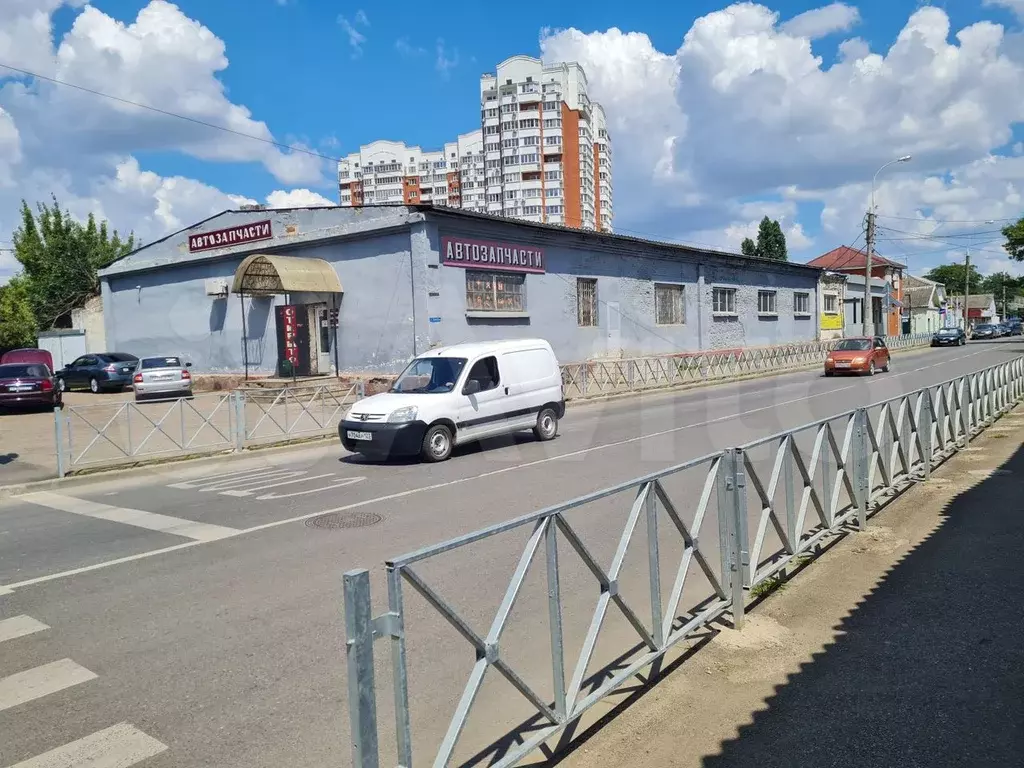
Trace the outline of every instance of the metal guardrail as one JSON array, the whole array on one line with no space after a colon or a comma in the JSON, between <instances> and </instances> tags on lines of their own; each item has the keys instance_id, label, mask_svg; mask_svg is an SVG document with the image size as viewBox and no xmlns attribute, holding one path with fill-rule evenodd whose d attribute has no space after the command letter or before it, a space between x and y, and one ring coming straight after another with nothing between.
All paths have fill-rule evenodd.
<instances>
[{"instance_id":1,"label":"metal guardrail","mask_svg":"<svg viewBox=\"0 0 1024 768\"><path fill-rule=\"evenodd\" d=\"M870 514L910 483L929 479L933 467L967 445L973 437L1024 398L1024 357L987 369L691 461L386 561L388 611L373 618L368 570L354 570L344 574L346 645L353 766L378 768L381 759L373 642L383 637L389 641L394 713L393 727L399 766L413 766L414 746L407 645L413 641L431 660L457 651L434 632L417 636L410 627L405 585L422 599L427 613L453 628L466 644L468 679L436 749L430 747L421 762L448 767L489 672L505 679L537 713L528 723L489 723L507 738L489 754L488 765L506 768L517 763L682 640L729 611L735 629L742 629L747 594L798 560L812 555L829 537L866 528ZM530 533L487 632L477 631L467 614L441 595L424 573L430 566L470 547L494 544L473 566L448 570L471 574L474 597L487 585L502 541L495 538L516 530ZM543 559L547 592L516 616L528 623L519 636L531 644L540 636L548 639L527 651L528 657L550 648L550 665L544 675L554 695L542 695L510 662L509 619L521 598L531 564ZM562 587L568 574L560 552L576 553L598 597L575 663L568 664L563 626L566 601L581 591ZM611 606L627 620L634 645L606 669L588 673ZM605 528L615 514L622 531L609 566L604 567L567 515L579 508ZM646 538L646 561L636 566L642 588L627 595L624 564L631 542ZM661 559L667 551L662 525L669 530L680 552L668 592ZM627 512L613 509L602 517L602 503L627 493L633 496ZM484 718L497 719L497 709L476 708ZM427 698L437 711L440 699L433 690ZM678 480L689 475L689 487L680 490ZM703 576L703 592L689 583Z\"/></svg>"},{"instance_id":2,"label":"metal guardrail","mask_svg":"<svg viewBox=\"0 0 1024 768\"><path fill-rule=\"evenodd\" d=\"M208 454L226 451L240 451L250 447L334 433L343 411L363 395L363 384L359 382L340 389L331 384L296 388L237 390L229 393L198 394L192 397L140 402L128 401L82 406L69 406L54 412L58 477L62 477L75 470L117 465L166 456Z\"/></svg>"},{"instance_id":3,"label":"metal guardrail","mask_svg":"<svg viewBox=\"0 0 1024 768\"><path fill-rule=\"evenodd\" d=\"M711 350L702 353L588 361L561 365L563 389L567 400L692 384L767 371L783 370L823 362L825 356L841 339L817 341L753 349ZM898 350L929 344L933 333L887 337L889 348Z\"/></svg>"}]
</instances>

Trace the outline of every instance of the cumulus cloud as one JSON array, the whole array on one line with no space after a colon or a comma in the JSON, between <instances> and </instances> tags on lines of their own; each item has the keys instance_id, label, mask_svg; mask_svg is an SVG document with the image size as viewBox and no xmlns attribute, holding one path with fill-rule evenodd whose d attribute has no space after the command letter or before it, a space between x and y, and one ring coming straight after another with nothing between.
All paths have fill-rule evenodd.
<instances>
[{"instance_id":1,"label":"cumulus cloud","mask_svg":"<svg viewBox=\"0 0 1024 768\"><path fill-rule=\"evenodd\" d=\"M270 208L316 207L330 207L338 204L309 189L295 189L290 191L274 191L267 197L266 202Z\"/></svg>"},{"instance_id":2,"label":"cumulus cloud","mask_svg":"<svg viewBox=\"0 0 1024 768\"><path fill-rule=\"evenodd\" d=\"M812 47L812 39L849 28L859 19L855 9L839 2L780 23L779 14L760 4L739 3L696 19L674 52L658 51L645 34L614 30L586 33L574 29L542 32L541 47L545 60L578 60L586 69L593 97L606 107L615 151L617 226L654 233L671 232L683 239L723 238L735 249L758 215L735 204L738 199L766 212L779 197L823 211L820 220L797 218L795 209L782 224L794 236L790 249L830 247L853 239L860 229L874 171L895 156L913 154L913 164L888 169L880 180L879 211L898 215L926 207L938 179L947 187L939 209L945 216L965 187L985 190L991 201L973 207L996 209L1010 216L1024 172L997 159L1010 151L1014 126L1024 121L1024 101L1006 96L1024 91L1024 39L987 20L954 30L944 10L925 6L911 14L894 42L882 51L857 38L841 42L836 60L828 66Z\"/></svg>"},{"instance_id":3,"label":"cumulus cloud","mask_svg":"<svg viewBox=\"0 0 1024 768\"><path fill-rule=\"evenodd\" d=\"M984 0L984 5L990 7L1002 7L1014 12L1019 19L1024 20L1024 0Z\"/></svg>"},{"instance_id":4,"label":"cumulus cloud","mask_svg":"<svg viewBox=\"0 0 1024 768\"><path fill-rule=\"evenodd\" d=\"M841 2L835 2L830 5L807 11L796 16L783 24L781 29L784 33L797 37L805 37L812 40L818 39L834 33L846 31L860 21L859 9Z\"/></svg>"}]
</instances>

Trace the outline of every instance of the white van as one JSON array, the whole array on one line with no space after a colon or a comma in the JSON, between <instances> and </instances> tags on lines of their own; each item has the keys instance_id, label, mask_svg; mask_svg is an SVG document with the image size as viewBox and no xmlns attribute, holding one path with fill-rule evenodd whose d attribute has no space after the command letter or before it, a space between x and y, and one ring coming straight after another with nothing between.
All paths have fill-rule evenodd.
<instances>
[{"instance_id":1,"label":"white van","mask_svg":"<svg viewBox=\"0 0 1024 768\"><path fill-rule=\"evenodd\" d=\"M339 425L339 435L346 450L369 456L418 455L432 463L448 459L454 446L504 434L531 429L539 441L551 440L557 435L558 423L565 410L560 369L550 344L542 339L470 343L432 350L412 360L389 391L357 401Z\"/></svg>"}]
</instances>

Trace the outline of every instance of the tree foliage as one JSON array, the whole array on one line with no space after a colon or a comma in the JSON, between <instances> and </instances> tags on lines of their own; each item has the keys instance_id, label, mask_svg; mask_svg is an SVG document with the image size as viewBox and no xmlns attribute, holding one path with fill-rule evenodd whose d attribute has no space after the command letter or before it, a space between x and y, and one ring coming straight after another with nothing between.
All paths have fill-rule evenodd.
<instances>
[{"instance_id":1,"label":"tree foliage","mask_svg":"<svg viewBox=\"0 0 1024 768\"><path fill-rule=\"evenodd\" d=\"M946 264L934 268L924 276L928 279L944 285L948 293L959 295L963 294L967 273L964 264ZM970 290L972 294L982 293L982 277L973 263L970 268Z\"/></svg>"},{"instance_id":2,"label":"tree foliage","mask_svg":"<svg viewBox=\"0 0 1024 768\"><path fill-rule=\"evenodd\" d=\"M982 292L994 294L997 301L1001 301L1004 295L1004 287L1006 300L1014 299L1021 294L1021 290L1024 285L1021 278L1016 277L1004 272L999 272L985 277L981 282L981 288Z\"/></svg>"},{"instance_id":3,"label":"tree foliage","mask_svg":"<svg viewBox=\"0 0 1024 768\"><path fill-rule=\"evenodd\" d=\"M50 205L39 203L35 214L26 202L22 202L20 227L13 234L15 258L22 264L25 284L38 327L44 329L52 327L62 316L83 305L89 298L98 294L100 287L98 272L132 251L135 246L134 235L122 240L116 231L110 232L105 221L98 224L91 213L84 224L77 221L53 199Z\"/></svg>"},{"instance_id":4,"label":"tree foliage","mask_svg":"<svg viewBox=\"0 0 1024 768\"><path fill-rule=\"evenodd\" d=\"M25 278L15 277L9 281L7 285L0 287L0 349L10 349L35 346L37 338L37 326Z\"/></svg>"},{"instance_id":5,"label":"tree foliage","mask_svg":"<svg viewBox=\"0 0 1024 768\"><path fill-rule=\"evenodd\" d=\"M1013 260L1024 261L1024 217L1023 217L1015 223L1007 226L1002 229L1002 233L1007 240L1003 247Z\"/></svg>"},{"instance_id":6,"label":"tree foliage","mask_svg":"<svg viewBox=\"0 0 1024 768\"><path fill-rule=\"evenodd\" d=\"M788 251L785 236L778 221L772 220L765 216L759 225L756 243L749 238L745 238L741 245L741 252L746 256L751 256L778 261L788 261Z\"/></svg>"}]
</instances>

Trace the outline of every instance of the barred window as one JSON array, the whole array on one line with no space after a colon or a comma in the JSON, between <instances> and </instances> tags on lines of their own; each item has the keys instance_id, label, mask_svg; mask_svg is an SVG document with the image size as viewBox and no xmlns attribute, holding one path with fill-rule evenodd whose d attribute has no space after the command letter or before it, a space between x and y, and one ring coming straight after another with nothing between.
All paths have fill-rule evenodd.
<instances>
[{"instance_id":1,"label":"barred window","mask_svg":"<svg viewBox=\"0 0 1024 768\"><path fill-rule=\"evenodd\" d=\"M736 314L736 305L735 303L736 289L728 288L713 288L713 313L718 314Z\"/></svg>"},{"instance_id":2,"label":"barred window","mask_svg":"<svg viewBox=\"0 0 1024 768\"><path fill-rule=\"evenodd\" d=\"M800 315L810 315L810 293L798 292L794 294L794 313Z\"/></svg>"},{"instance_id":3,"label":"barred window","mask_svg":"<svg viewBox=\"0 0 1024 768\"><path fill-rule=\"evenodd\" d=\"M683 285L663 284L655 284L655 303L656 325L681 325L685 323L684 302L684 289Z\"/></svg>"},{"instance_id":4,"label":"barred window","mask_svg":"<svg viewBox=\"0 0 1024 768\"><path fill-rule=\"evenodd\" d=\"M468 310L483 311L507 311L522 312L526 310L524 289L525 274L470 271L466 270L466 301Z\"/></svg>"},{"instance_id":5,"label":"barred window","mask_svg":"<svg viewBox=\"0 0 1024 768\"><path fill-rule=\"evenodd\" d=\"M579 327L597 327L598 321L597 280L590 278L577 278L577 303L578 323Z\"/></svg>"},{"instance_id":6,"label":"barred window","mask_svg":"<svg viewBox=\"0 0 1024 768\"><path fill-rule=\"evenodd\" d=\"M758 291L758 310L759 314L777 314L777 293L774 291Z\"/></svg>"}]
</instances>

